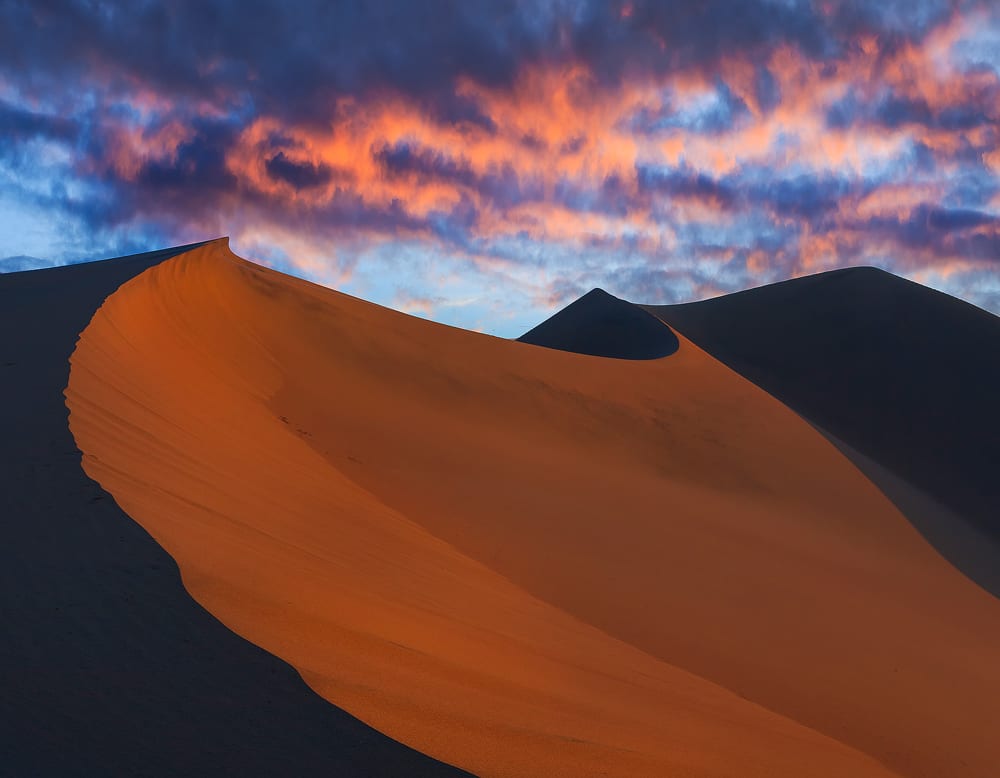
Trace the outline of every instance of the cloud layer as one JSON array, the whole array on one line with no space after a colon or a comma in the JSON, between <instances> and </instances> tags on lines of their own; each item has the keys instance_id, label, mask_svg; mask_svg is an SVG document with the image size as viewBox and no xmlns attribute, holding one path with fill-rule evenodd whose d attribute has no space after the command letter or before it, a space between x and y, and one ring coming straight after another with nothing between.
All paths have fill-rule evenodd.
<instances>
[{"instance_id":1,"label":"cloud layer","mask_svg":"<svg viewBox=\"0 0 1000 778\"><path fill-rule=\"evenodd\" d=\"M52 255L111 253L230 234L236 251L399 308L510 336L594 285L647 303L692 299L796 275L853 264L876 264L1000 311L1000 14L987 2L796 2L785 0L646 2L233 2L229 0L166 3L0 2L0 199L53 226ZM0 254L38 253L5 224Z\"/></svg>"}]
</instances>

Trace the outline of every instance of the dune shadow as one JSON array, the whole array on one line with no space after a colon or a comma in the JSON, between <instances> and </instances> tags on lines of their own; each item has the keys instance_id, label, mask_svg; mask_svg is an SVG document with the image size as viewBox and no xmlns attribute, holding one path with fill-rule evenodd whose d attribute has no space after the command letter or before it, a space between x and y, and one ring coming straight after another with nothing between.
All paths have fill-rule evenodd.
<instances>
[{"instance_id":1,"label":"dune shadow","mask_svg":"<svg viewBox=\"0 0 1000 778\"><path fill-rule=\"evenodd\" d=\"M678 339L669 326L637 306L615 297L600 289L594 289L519 338L520 342L586 355L633 360L646 360L666 357L676 352L679 347Z\"/></svg>"}]
</instances>

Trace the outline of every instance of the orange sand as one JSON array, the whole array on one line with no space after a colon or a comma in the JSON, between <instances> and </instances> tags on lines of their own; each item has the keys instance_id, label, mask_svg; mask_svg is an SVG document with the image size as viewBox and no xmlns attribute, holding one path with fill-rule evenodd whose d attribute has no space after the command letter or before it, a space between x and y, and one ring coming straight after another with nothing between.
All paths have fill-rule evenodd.
<instances>
[{"instance_id":1,"label":"orange sand","mask_svg":"<svg viewBox=\"0 0 1000 778\"><path fill-rule=\"evenodd\" d=\"M1000 605L941 559L857 470L794 413L683 339L677 355L642 363L557 352L429 323L245 263L217 241L147 271L109 298L80 338L66 395L85 469L175 557L191 595L235 631L293 664L318 693L399 740L482 775L993 776L1000 761Z\"/></svg>"}]
</instances>

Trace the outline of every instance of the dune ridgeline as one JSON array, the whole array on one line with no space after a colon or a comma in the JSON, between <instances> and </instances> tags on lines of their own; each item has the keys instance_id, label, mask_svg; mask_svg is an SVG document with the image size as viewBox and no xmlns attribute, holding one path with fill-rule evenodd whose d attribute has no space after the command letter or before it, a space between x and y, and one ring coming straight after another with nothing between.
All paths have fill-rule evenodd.
<instances>
[{"instance_id":1,"label":"dune ridgeline","mask_svg":"<svg viewBox=\"0 0 1000 778\"><path fill-rule=\"evenodd\" d=\"M315 692L383 733L437 759L483 776L990 776L1000 762L1000 603L945 560L848 458L794 411L645 312L643 359L619 359L559 351L450 328L376 306L243 261L217 240L160 263L124 284L97 311L73 352L66 402L85 471L177 561L188 592L231 630L291 664Z\"/></svg>"}]
</instances>

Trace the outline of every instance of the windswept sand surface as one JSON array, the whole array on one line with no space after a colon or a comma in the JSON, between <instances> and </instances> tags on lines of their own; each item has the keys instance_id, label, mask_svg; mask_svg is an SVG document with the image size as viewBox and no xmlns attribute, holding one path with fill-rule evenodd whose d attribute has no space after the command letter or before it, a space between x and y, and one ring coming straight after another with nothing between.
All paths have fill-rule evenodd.
<instances>
[{"instance_id":1,"label":"windswept sand surface","mask_svg":"<svg viewBox=\"0 0 1000 778\"><path fill-rule=\"evenodd\" d=\"M96 314L74 353L66 402L85 468L176 559L191 594L234 631L291 663L317 692L391 736L442 760L484 775L993 776L1000 757L995 725L1000 716L1000 604L945 562L845 457L790 410L682 338L676 354L650 361L611 360L553 351L427 323L245 263L216 242L153 268L122 287Z\"/></svg>"},{"instance_id":2,"label":"windswept sand surface","mask_svg":"<svg viewBox=\"0 0 1000 778\"><path fill-rule=\"evenodd\" d=\"M117 259L0 276L0 558L0 775L4 778L93 778L97 776L325 776L453 776L461 773L395 742L317 696L289 665L233 633L202 608L183 587L176 565L163 549L84 473L68 425L64 395L76 340L106 297L124 282L189 246Z\"/></svg>"}]
</instances>

